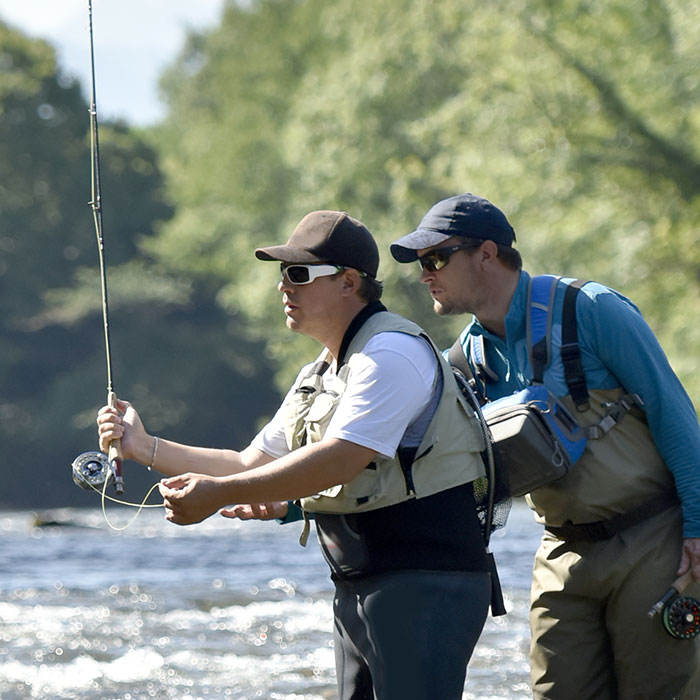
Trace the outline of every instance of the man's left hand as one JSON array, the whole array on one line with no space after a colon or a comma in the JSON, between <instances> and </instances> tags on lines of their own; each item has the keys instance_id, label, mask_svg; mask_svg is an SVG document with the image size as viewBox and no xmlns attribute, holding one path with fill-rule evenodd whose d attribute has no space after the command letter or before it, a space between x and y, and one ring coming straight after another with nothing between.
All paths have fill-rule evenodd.
<instances>
[{"instance_id":1,"label":"man's left hand","mask_svg":"<svg viewBox=\"0 0 700 700\"><path fill-rule=\"evenodd\" d=\"M181 525L194 524L202 521L218 511L227 501L220 501L222 489L221 478L198 474L189 473L162 480L159 484L159 490L164 500L165 514L166 520Z\"/></svg>"},{"instance_id":2,"label":"man's left hand","mask_svg":"<svg viewBox=\"0 0 700 700\"><path fill-rule=\"evenodd\" d=\"M288 505L287 501L274 502L257 504L237 504L221 509L219 514L225 517L233 519L237 518L241 520L261 520L284 519L288 512Z\"/></svg>"},{"instance_id":3,"label":"man's left hand","mask_svg":"<svg viewBox=\"0 0 700 700\"><path fill-rule=\"evenodd\" d=\"M700 538L685 538L683 542L682 556L679 568L677 574L680 576L690 570L693 581L700 582Z\"/></svg>"}]
</instances>

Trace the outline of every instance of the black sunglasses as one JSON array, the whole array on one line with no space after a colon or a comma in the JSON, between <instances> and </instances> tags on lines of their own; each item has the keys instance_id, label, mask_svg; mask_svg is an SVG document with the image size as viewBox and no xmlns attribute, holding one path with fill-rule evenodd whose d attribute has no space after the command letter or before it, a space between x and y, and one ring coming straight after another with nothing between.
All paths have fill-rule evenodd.
<instances>
[{"instance_id":1,"label":"black sunglasses","mask_svg":"<svg viewBox=\"0 0 700 700\"><path fill-rule=\"evenodd\" d=\"M475 241L467 243L434 249L423 255L418 257L418 261L422 269L427 270L431 272L435 272L445 267L448 263L451 256L455 253L461 250L465 250L477 248L481 245L482 241Z\"/></svg>"}]
</instances>

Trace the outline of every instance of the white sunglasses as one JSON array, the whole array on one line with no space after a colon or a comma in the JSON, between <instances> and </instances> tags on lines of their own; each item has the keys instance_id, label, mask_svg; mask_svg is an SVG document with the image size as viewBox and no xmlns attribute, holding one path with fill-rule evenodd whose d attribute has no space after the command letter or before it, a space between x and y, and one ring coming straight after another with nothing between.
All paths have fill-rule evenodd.
<instances>
[{"instance_id":1,"label":"white sunglasses","mask_svg":"<svg viewBox=\"0 0 700 700\"><path fill-rule=\"evenodd\" d=\"M291 283L295 285L304 285L313 282L317 277L330 276L338 273L345 269L344 267L324 264L315 265L311 264L299 264L285 265L283 262L280 267L283 276Z\"/></svg>"}]
</instances>

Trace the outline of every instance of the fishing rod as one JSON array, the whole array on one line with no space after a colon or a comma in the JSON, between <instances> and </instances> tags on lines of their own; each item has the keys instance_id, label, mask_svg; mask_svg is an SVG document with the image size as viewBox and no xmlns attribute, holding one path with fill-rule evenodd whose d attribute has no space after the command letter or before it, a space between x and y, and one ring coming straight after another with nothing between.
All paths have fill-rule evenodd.
<instances>
[{"instance_id":1,"label":"fishing rod","mask_svg":"<svg viewBox=\"0 0 700 700\"><path fill-rule=\"evenodd\" d=\"M102 217L102 207L99 140L96 98L96 80L93 27L92 0L88 0L91 71L90 125L91 145L91 200L88 205L92 208L95 232L97 240L101 281L102 310L107 374L107 399L110 406L116 409L116 395L114 391L110 334L108 292ZM76 484L84 488L93 488L113 478L115 492L120 496L124 491L124 482L122 474L122 453L120 440L112 440L109 445L107 456L97 452L82 453L73 463L73 478Z\"/></svg>"}]
</instances>

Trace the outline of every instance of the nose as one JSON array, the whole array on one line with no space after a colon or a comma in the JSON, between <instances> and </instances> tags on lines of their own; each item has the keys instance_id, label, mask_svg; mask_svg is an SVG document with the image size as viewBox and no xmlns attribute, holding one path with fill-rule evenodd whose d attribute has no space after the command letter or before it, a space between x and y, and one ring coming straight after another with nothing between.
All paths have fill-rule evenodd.
<instances>
[{"instance_id":1,"label":"nose","mask_svg":"<svg viewBox=\"0 0 700 700\"><path fill-rule=\"evenodd\" d=\"M284 273L282 273L282 277L278 284L278 290L283 293L293 291L295 286L291 283L289 281Z\"/></svg>"},{"instance_id":2,"label":"nose","mask_svg":"<svg viewBox=\"0 0 700 700\"><path fill-rule=\"evenodd\" d=\"M421 266L420 282L426 284L427 284L434 279L435 273L434 271L431 271L426 267Z\"/></svg>"}]
</instances>

